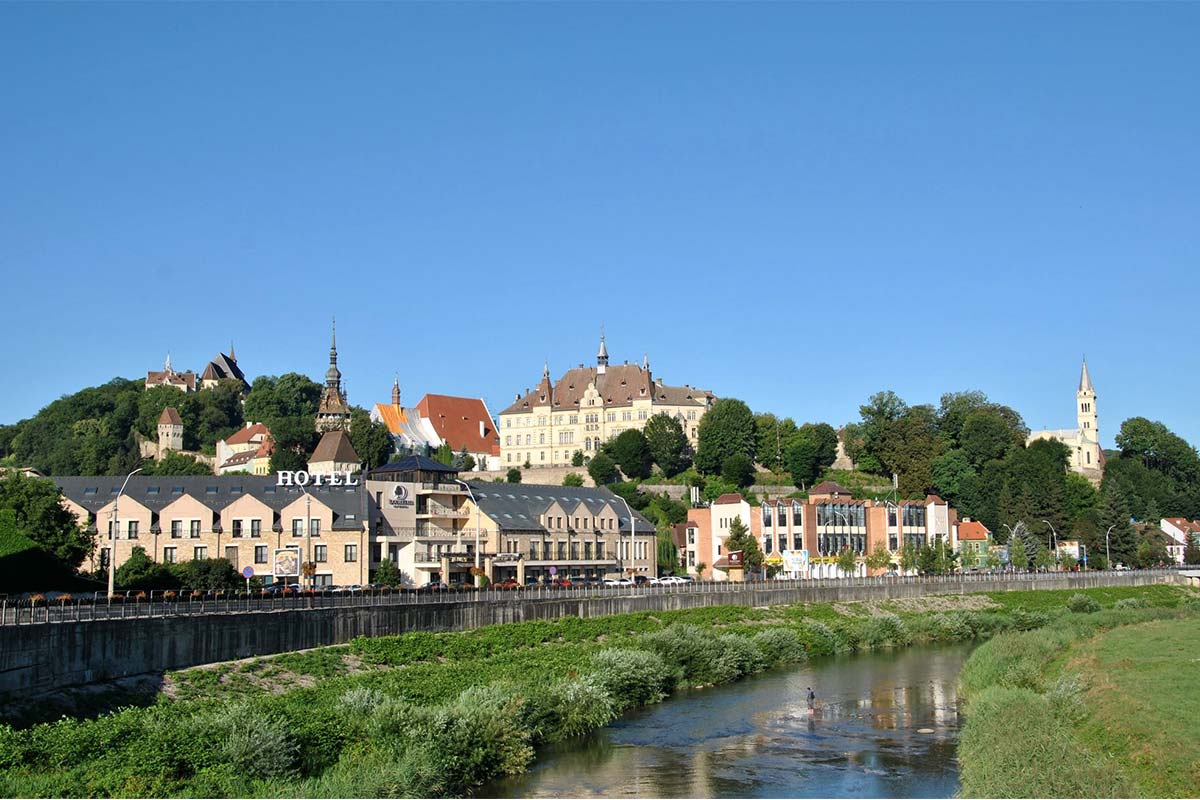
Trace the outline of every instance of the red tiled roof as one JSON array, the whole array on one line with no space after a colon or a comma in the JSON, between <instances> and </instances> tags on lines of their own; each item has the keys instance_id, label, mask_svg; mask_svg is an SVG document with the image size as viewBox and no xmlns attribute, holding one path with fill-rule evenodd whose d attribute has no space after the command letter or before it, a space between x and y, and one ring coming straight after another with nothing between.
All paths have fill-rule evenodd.
<instances>
[{"instance_id":1,"label":"red tiled roof","mask_svg":"<svg viewBox=\"0 0 1200 800\"><path fill-rule=\"evenodd\" d=\"M931 494L926 497L926 504L943 505L947 505L946 501L941 498L935 494Z\"/></svg>"},{"instance_id":2,"label":"red tiled roof","mask_svg":"<svg viewBox=\"0 0 1200 800\"><path fill-rule=\"evenodd\" d=\"M165 407L158 421L158 424L182 425L182 420L177 410L172 407Z\"/></svg>"},{"instance_id":3,"label":"red tiled roof","mask_svg":"<svg viewBox=\"0 0 1200 800\"><path fill-rule=\"evenodd\" d=\"M262 423L255 423L255 424L241 428L225 440L227 445L250 444L253 438L260 435L265 436L270 436L270 432L266 425Z\"/></svg>"},{"instance_id":4,"label":"red tiled roof","mask_svg":"<svg viewBox=\"0 0 1200 800\"><path fill-rule=\"evenodd\" d=\"M833 481L825 481L809 490L810 495L815 494L851 494L848 490Z\"/></svg>"},{"instance_id":5,"label":"red tiled roof","mask_svg":"<svg viewBox=\"0 0 1200 800\"><path fill-rule=\"evenodd\" d=\"M744 501L744 497L738 493L727 493L719 496L713 503L713 505L739 503Z\"/></svg>"},{"instance_id":6,"label":"red tiled roof","mask_svg":"<svg viewBox=\"0 0 1200 800\"><path fill-rule=\"evenodd\" d=\"M499 437L483 399L427 394L416 405L417 413L429 420L438 436L456 453L465 447L468 452L499 454ZM480 422L484 427L481 435Z\"/></svg>"},{"instance_id":7,"label":"red tiled roof","mask_svg":"<svg viewBox=\"0 0 1200 800\"><path fill-rule=\"evenodd\" d=\"M959 526L958 536L959 540L986 541L991 532L982 523L975 521L961 522Z\"/></svg>"}]
</instances>

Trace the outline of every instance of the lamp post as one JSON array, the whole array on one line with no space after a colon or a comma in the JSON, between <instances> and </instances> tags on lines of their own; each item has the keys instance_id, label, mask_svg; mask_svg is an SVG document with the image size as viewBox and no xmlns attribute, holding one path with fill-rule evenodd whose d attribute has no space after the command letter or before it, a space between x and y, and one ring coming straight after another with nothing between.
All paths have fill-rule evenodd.
<instances>
[{"instance_id":1,"label":"lamp post","mask_svg":"<svg viewBox=\"0 0 1200 800\"><path fill-rule=\"evenodd\" d=\"M305 496L306 517L305 522L305 550L303 563L300 568L300 584L303 589L303 574L306 568L310 563L311 527L311 496L304 485L298 486ZM310 576L310 588L312 588L315 578L315 574Z\"/></svg>"},{"instance_id":2,"label":"lamp post","mask_svg":"<svg viewBox=\"0 0 1200 800\"><path fill-rule=\"evenodd\" d=\"M455 478L455 482L462 486L467 492L476 510L475 541L475 552L474 557L476 572L476 586L478 587L481 582L478 572L480 565L480 508L469 485L465 482ZM497 553L498 551L498 542L497 544Z\"/></svg>"},{"instance_id":3,"label":"lamp post","mask_svg":"<svg viewBox=\"0 0 1200 800\"><path fill-rule=\"evenodd\" d=\"M1116 527L1116 523L1115 525L1110 526L1106 532L1105 540L1106 546L1106 569L1111 570L1112 568L1109 539L1112 529Z\"/></svg>"},{"instance_id":4,"label":"lamp post","mask_svg":"<svg viewBox=\"0 0 1200 800\"><path fill-rule=\"evenodd\" d=\"M114 590L115 566L115 543L119 525L118 505L120 497L123 493L131 477L142 470L141 466L128 474L114 499L113 508L113 517L109 533L110 543L108 565L108 602L110 606Z\"/></svg>"},{"instance_id":5,"label":"lamp post","mask_svg":"<svg viewBox=\"0 0 1200 800\"><path fill-rule=\"evenodd\" d=\"M846 527L850 526L848 518L846 515L836 509L830 507L828 510L834 514L842 518L843 523Z\"/></svg>"},{"instance_id":6,"label":"lamp post","mask_svg":"<svg viewBox=\"0 0 1200 800\"><path fill-rule=\"evenodd\" d=\"M1053 525L1047 520L1043 519L1042 521L1046 523L1050 528L1053 539L1053 547L1051 551L1056 563L1058 562L1057 543L1057 535ZM1052 540L1048 539L1048 544Z\"/></svg>"},{"instance_id":7,"label":"lamp post","mask_svg":"<svg viewBox=\"0 0 1200 800\"><path fill-rule=\"evenodd\" d=\"M635 523L630 506L625 498L621 495L617 495L626 508L630 523L631 533L630 561L633 574L631 589L631 593L636 593L637 584L636 579L637 574L636 567L636 561L634 557L634 550L636 542L636 530Z\"/></svg>"}]
</instances>

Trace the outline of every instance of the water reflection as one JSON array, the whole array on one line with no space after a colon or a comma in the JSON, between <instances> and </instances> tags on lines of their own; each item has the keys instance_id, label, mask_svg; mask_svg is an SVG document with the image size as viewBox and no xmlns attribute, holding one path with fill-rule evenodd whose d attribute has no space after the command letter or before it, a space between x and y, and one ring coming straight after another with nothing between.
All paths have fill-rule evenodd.
<instances>
[{"instance_id":1,"label":"water reflection","mask_svg":"<svg viewBox=\"0 0 1200 800\"><path fill-rule=\"evenodd\" d=\"M544 750L530 773L486 787L481 796L520 797L951 797L956 790L957 676L970 648L914 648L898 652L829 659L792 670L774 672L729 686L682 694L663 704L636 712L586 738ZM810 715L804 698L809 685L818 693L818 710ZM919 728L934 728L933 734L917 734Z\"/></svg>"}]
</instances>

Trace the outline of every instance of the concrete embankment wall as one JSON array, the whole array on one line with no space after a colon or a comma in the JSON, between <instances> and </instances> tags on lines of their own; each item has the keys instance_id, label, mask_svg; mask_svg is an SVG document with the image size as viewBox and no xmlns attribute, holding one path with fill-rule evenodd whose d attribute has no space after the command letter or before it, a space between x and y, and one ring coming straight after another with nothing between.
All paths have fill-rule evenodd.
<instances>
[{"instance_id":1,"label":"concrete embankment wall","mask_svg":"<svg viewBox=\"0 0 1200 800\"><path fill-rule=\"evenodd\" d=\"M1019 581L997 580L971 581L962 586L954 583L894 583L854 585L835 582L783 587L718 587L712 591L591 597L565 595L537 600L516 595L501 600L367 606L39 624L0 627L0 702L5 694L19 695L224 661L344 643L358 636L382 636L414 631L465 630L498 623L576 616L584 618L640 611L667 611L721 605L761 606L819 602L849 602L906 598L948 593L1091 588L1101 586L1184 582L1175 575L1080 575Z\"/></svg>"}]
</instances>

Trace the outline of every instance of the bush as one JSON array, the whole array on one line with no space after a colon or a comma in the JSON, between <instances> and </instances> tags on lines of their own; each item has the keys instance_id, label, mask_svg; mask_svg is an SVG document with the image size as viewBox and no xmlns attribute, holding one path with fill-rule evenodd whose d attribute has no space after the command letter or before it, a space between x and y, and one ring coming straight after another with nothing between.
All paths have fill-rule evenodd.
<instances>
[{"instance_id":1,"label":"bush","mask_svg":"<svg viewBox=\"0 0 1200 800\"><path fill-rule=\"evenodd\" d=\"M678 679L678 674L656 653L644 650L620 648L611 648L600 651L592 660L595 681L613 700L618 710L659 702L673 689Z\"/></svg>"},{"instance_id":2,"label":"bush","mask_svg":"<svg viewBox=\"0 0 1200 800\"><path fill-rule=\"evenodd\" d=\"M741 674L738 670L736 659L725 658L722 645L707 631L692 625L673 625L665 630L644 635L638 641L640 645L660 655L668 665L680 668L682 682L686 685L693 686L725 683L736 678Z\"/></svg>"},{"instance_id":3,"label":"bush","mask_svg":"<svg viewBox=\"0 0 1200 800\"><path fill-rule=\"evenodd\" d=\"M1068 609L1073 613L1094 613L1100 610L1100 606L1098 602L1089 596L1080 593L1076 593L1070 597L1066 604Z\"/></svg>"},{"instance_id":4,"label":"bush","mask_svg":"<svg viewBox=\"0 0 1200 800\"><path fill-rule=\"evenodd\" d=\"M800 635L809 656L820 656L833 655L841 649L840 642L829 626L821 622L808 622L801 627Z\"/></svg>"},{"instance_id":5,"label":"bush","mask_svg":"<svg viewBox=\"0 0 1200 800\"><path fill-rule=\"evenodd\" d=\"M788 628L780 627L759 632L753 636L753 641L762 654L768 665L773 666L800 661L805 658L805 651L803 643L798 633L794 630Z\"/></svg>"},{"instance_id":6,"label":"bush","mask_svg":"<svg viewBox=\"0 0 1200 800\"><path fill-rule=\"evenodd\" d=\"M1146 608L1148 605L1144 599L1136 597L1119 599L1114 605L1114 609L1121 610Z\"/></svg>"},{"instance_id":7,"label":"bush","mask_svg":"<svg viewBox=\"0 0 1200 800\"><path fill-rule=\"evenodd\" d=\"M868 620L861 634L861 641L868 646L874 648L889 646L900 646L907 645L910 640L910 635L903 622L895 614L887 614Z\"/></svg>"},{"instance_id":8,"label":"bush","mask_svg":"<svg viewBox=\"0 0 1200 800\"><path fill-rule=\"evenodd\" d=\"M733 679L761 671L767 666L767 660L751 638L741 636L734 634L722 634L716 638L722 650L718 663L718 672L734 675Z\"/></svg>"},{"instance_id":9,"label":"bush","mask_svg":"<svg viewBox=\"0 0 1200 800\"><path fill-rule=\"evenodd\" d=\"M223 706L200 714L189 727L202 731L201 738L210 738L217 742L222 760L232 765L239 774L254 778L279 778L294 775L300 750L286 723L281 717L266 712L247 703L239 703L231 706Z\"/></svg>"},{"instance_id":10,"label":"bush","mask_svg":"<svg viewBox=\"0 0 1200 800\"><path fill-rule=\"evenodd\" d=\"M1012 627L1019 631L1028 631L1043 627L1049 623L1049 617L1046 613L1038 611L1030 611L1019 607L1012 612Z\"/></svg>"},{"instance_id":11,"label":"bush","mask_svg":"<svg viewBox=\"0 0 1200 800\"><path fill-rule=\"evenodd\" d=\"M581 473L570 472L566 474L563 479L562 484L565 487L582 487L584 484L584 479Z\"/></svg>"}]
</instances>

